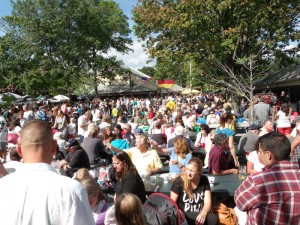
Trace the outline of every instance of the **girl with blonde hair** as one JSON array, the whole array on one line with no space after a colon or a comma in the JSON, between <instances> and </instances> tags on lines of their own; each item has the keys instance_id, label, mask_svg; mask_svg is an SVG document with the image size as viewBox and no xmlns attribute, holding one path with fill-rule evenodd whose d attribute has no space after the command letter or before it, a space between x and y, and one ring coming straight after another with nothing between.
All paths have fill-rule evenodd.
<instances>
[{"instance_id":1,"label":"girl with blonde hair","mask_svg":"<svg viewBox=\"0 0 300 225\"><path fill-rule=\"evenodd\" d=\"M104 127L103 132L100 138L100 139L106 147L107 146L108 146L111 141L114 140L114 135L112 131L110 126L106 126L108 127Z\"/></svg>"},{"instance_id":2,"label":"girl with blonde hair","mask_svg":"<svg viewBox=\"0 0 300 225\"><path fill-rule=\"evenodd\" d=\"M75 175L75 179L80 182L81 182L81 180L92 178L93 178L91 174L90 174L88 169L84 168L80 168L76 173Z\"/></svg>"},{"instance_id":3,"label":"girl with blonde hair","mask_svg":"<svg viewBox=\"0 0 300 225\"><path fill-rule=\"evenodd\" d=\"M218 224L218 219L217 215L210 213L212 205L210 185L207 177L202 174L202 169L203 165L201 159L194 156L188 163L186 167L186 171L179 176L173 181L171 189L170 196L178 205L178 206L181 211L181 219L185 218L188 225L195 224Z\"/></svg>"},{"instance_id":4,"label":"girl with blonde hair","mask_svg":"<svg viewBox=\"0 0 300 225\"><path fill-rule=\"evenodd\" d=\"M185 171L186 170L186 166L191 158L192 158L192 155L189 149L188 145L186 141L183 137L178 137L174 142L174 147L163 149L156 144L158 143L152 142L152 145L159 153L164 154L168 154L170 157L170 164L169 162L170 169L170 173L174 173L179 174Z\"/></svg>"},{"instance_id":5,"label":"girl with blonde hair","mask_svg":"<svg viewBox=\"0 0 300 225\"><path fill-rule=\"evenodd\" d=\"M102 191L100 186L95 179L92 178L87 176L87 174L82 174L85 178L81 180L78 181L83 185L87 192L88 198L94 219L96 223L96 225L103 225L105 224L106 212L109 208L108 199L104 193Z\"/></svg>"},{"instance_id":6,"label":"girl with blonde hair","mask_svg":"<svg viewBox=\"0 0 300 225\"><path fill-rule=\"evenodd\" d=\"M144 216L142 209L142 205L140 199L134 195L129 193L122 193L117 199L115 203L115 214L117 222L118 225L145 225L145 221Z\"/></svg>"}]
</instances>

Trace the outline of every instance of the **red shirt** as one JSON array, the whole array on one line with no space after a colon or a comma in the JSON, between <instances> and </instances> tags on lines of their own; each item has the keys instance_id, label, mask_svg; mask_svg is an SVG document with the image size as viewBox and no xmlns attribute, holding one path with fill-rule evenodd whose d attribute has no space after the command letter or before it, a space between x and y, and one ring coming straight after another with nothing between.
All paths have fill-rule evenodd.
<instances>
[{"instance_id":1,"label":"red shirt","mask_svg":"<svg viewBox=\"0 0 300 225\"><path fill-rule=\"evenodd\" d=\"M215 144L211 149L209 156L208 165L209 173L212 173L212 171L216 171L217 172L229 169L228 160L229 155L217 146Z\"/></svg>"},{"instance_id":2,"label":"red shirt","mask_svg":"<svg viewBox=\"0 0 300 225\"><path fill-rule=\"evenodd\" d=\"M265 168L261 172L250 175L248 177L238 188L235 193L235 201L238 208L242 211L248 211L247 225L253 225L270 224L275 225L300 224L300 174L298 162L281 161Z\"/></svg>"},{"instance_id":3,"label":"red shirt","mask_svg":"<svg viewBox=\"0 0 300 225\"><path fill-rule=\"evenodd\" d=\"M156 114L152 111L151 110L148 114L148 119L153 119L155 115Z\"/></svg>"}]
</instances>

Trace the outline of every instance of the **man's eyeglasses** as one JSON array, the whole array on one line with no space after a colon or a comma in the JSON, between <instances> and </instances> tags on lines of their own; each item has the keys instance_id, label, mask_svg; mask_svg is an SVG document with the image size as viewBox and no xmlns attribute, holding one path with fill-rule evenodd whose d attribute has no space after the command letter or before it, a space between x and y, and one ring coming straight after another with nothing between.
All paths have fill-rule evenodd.
<instances>
[{"instance_id":1,"label":"man's eyeglasses","mask_svg":"<svg viewBox=\"0 0 300 225\"><path fill-rule=\"evenodd\" d=\"M257 154L260 154L262 152L258 149L256 150Z\"/></svg>"}]
</instances>

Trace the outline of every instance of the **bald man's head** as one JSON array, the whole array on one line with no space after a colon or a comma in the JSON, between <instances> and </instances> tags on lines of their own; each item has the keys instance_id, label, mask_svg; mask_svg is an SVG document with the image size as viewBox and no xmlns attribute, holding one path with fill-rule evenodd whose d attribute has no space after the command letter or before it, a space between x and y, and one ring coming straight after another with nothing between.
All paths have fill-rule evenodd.
<instances>
[{"instance_id":1,"label":"bald man's head","mask_svg":"<svg viewBox=\"0 0 300 225\"><path fill-rule=\"evenodd\" d=\"M33 120L29 122L22 128L22 129L20 133L20 140L21 148L23 159L27 159L27 161L31 161L31 158L35 158L34 162L35 161L45 161L45 157L48 162L48 158L53 154L53 139L52 130L50 124L46 122L39 120ZM40 157L41 157L41 160L35 160Z\"/></svg>"},{"instance_id":2,"label":"bald man's head","mask_svg":"<svg viewBox=\"0 0 300 225\"><path fill-rule=\"evenodd\" d=\"M21 143L21 145L26 144L45 143L49 143L53 141L52 129L51 128L50 123L39 120L33 120L29 122L22 128L22 129L20 133Z\"/></svg>"}]
</instances>

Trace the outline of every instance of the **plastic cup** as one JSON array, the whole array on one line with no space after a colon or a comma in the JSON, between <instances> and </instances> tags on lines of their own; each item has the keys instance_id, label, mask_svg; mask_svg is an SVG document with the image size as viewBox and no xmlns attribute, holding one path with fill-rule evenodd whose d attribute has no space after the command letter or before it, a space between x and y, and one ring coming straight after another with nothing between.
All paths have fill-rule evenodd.
<instances>
[{"instance_id":1,"label":"plastic cup","mask_svg":"<svg viewBox=\"0 0 300 225\"><path fill-rule=\"evenodd\" d=\"M99 176L99 170L100 169L96 168L92 171L94 172L94 178L98 178Z\"/></svg>"},{"instance_id":2,"label":"plastic cup","mask_svg":"<svg viewBox=\"0 0 300 225\"><path fill-rule=\"evenodd\" d=\"M240 165L238 168L238 177L240 180L244 180L245 179L247 174L246 171L246 166L244 165Z\"/></svg>"},{"instance_id":3,"label":"plastic cup","mask_svg":"<svg viewBox=\"0 0 300 225\"><path fill-rule=\"evenodd\" d=\"M169 179L167 175L163 177L164 181L164 183L168 183L168 179Z\"/></svg>"},{"instance_id":4,"label":"plastic cup","mask_svg":"<svg viewBox=\"0 0 300 225\"><path fill-rule=\"evenodd\" d=\"M210 185L211 189L214 185L215 181L215 177L211 176L208 176L208 178Z\"/></svg>"},{"instance_id":5,"label":"plastic cup","mask_svg":"<svg viewBox=\"0 0 300 225\"><path fill-rule=\"evenodd\" d=\"M156 176L150 176L150 181L151 185L156 185Z\"/></svg>"}]
</instances>

